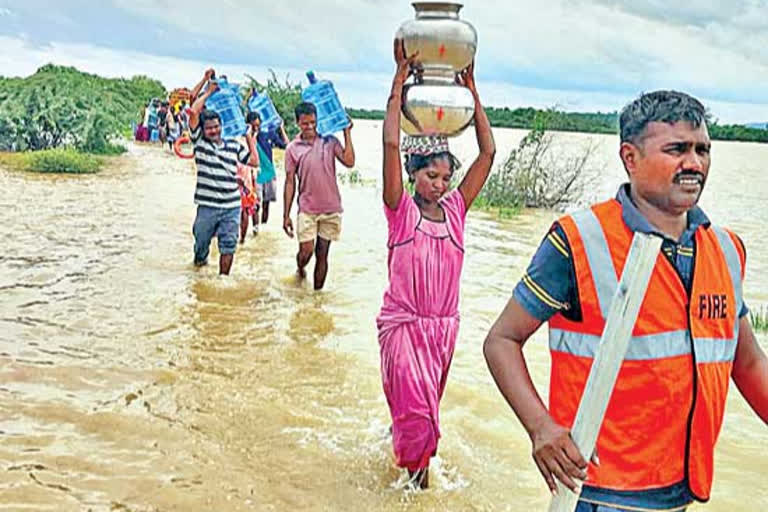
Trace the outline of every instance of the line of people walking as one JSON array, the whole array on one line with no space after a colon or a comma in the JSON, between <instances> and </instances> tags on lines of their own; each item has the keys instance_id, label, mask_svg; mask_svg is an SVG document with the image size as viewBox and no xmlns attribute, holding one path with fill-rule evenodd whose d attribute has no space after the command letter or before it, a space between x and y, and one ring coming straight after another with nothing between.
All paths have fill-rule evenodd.
<instances>
[{"instance_id":1,"label":"line of people walking","mask_svg":"<svg viewBox=\"0 0 768 512\"><path fill-rule=\"evenodd\" d=\"M709 175L712 151L704 105L690 95L672 90L644 93L621 110L619 155L628 176L614 198L558 219L547 232L506 306L487 334L483 348L488 367L502 395L530 436L534 462L547 486L555 493L557 480L581 495L577 512L604 512L618 510L683 510L694 501L708 501L712 490L715 444L722 424L730 377L758 416L768 423L768 360L754 337L742 289L747 250L736 233L715 225L697 204ZM473 63L459 77L475 98L474 126L479 153L455 188L452 181L461 165L442 136L400 138L401 95L416 55L406 55L401 41L394 41L395 70L383 125L383 216L387 223L388 281L377 322L382 385L390 413L393 450L397 465L407 470L415 487L428 488L430 459L436 454L441 436L439 411L458 335L460 282L465 251L464 236L467 213L490 174L496 151L493 134L478 93ZM340 237L343 208L336 178L336 162L350 168L356 164L350 125L343 133L344 142L333 136L322 137L316 132L317 112L311 102L297 105L294 113L301 132L290 142L284 133L262 136L258 119L250 115L244 141L221 139L221 122L216 113L204 109L205 100L217 89L210 69L194 90L189 124L194 145L197 173L194 263L205 265L213 235L218 236L221 274L229 274L239 235L242 241L254 209L242 214L238 165L257 169L257 183L275 184L271 148L285 146L284 232L298 241L297 272L302 278L314 254L314 289L325 287L330 245ZM664 240L594 453L581 455L569 434L632 238L635 232L657 235ZM523 347L532 334L546 321L552 362L548 406L543 402L528 373ZM299 207L295 224L291 213L295 196ZM403 172L412 186L413 194L404 186ZM266 223L268 202L260 206Z\"/></svg>"}]
</instances>

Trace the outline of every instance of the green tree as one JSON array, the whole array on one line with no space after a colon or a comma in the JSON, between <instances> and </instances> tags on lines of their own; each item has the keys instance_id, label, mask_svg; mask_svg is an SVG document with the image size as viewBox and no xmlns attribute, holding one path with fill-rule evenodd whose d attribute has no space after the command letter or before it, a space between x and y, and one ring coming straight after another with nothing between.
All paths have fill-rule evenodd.
<instances>
[{"instance_id":1,"label":"green tree","mask_svg":"<svg viewBox=\"0 0 768 512\"><path fill-rule=\"evenodd\" d=\"M506 210L516 211L523 207L542 208L561 208L567 205L583 203L587 199L585 195L595 179L600 176L600 168L595 167L594 158L598 146L592 139L572 156L557 147L553 134L548 131L550 123L557 122L557 112L553 110L537 112L532 122L533 128L510 154L501 166L493 171L478 198L480 207L498 209L500 213Z\"/></svg>"},{"instance_id":2,"label":"green tree","mask_svg":"<svg viewBox=\"0 0 768 512\"><path fill-rule=\"evenodd\" d=\"M251 89L254 89L260 93L266 93L270 98L279 114L283 120L285 129L288 136L292 138L297 134L299 130L295 120L294 109L301 101L301 96L302 88L300 83L292 83L287 75L281 82L274 71L270 69L270 75L266 83L262 83L250 75L246 74L249 80L248 86L244 88L245 102L249 98Z\"/></svg>"},{"instance_id":3,"label":"green tree","mask_svg":"<svg viewBox=\"0 0 768 512\"><path fill-rule=\"evenodd\" d=\"M158 81L141 76L130 79L108 79L79 71L74 68L49 64L38 69L36 73L26 78L0 78L0 149L16 151L46 149L66 146L93 153L109 153L121 150L112 141L124 133L148 99L155 97L162 98L167 93Z\"/></svg>"}]
</instances>

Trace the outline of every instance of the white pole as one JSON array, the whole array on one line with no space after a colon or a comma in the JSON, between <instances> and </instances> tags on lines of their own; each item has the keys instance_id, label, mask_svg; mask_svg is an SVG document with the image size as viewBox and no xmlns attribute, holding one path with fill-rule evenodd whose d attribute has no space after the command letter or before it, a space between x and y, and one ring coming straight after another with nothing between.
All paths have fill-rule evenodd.
<instances>
[{"instance_id":1,"label":"white pole","mask_svg":"<svg viewBox=\"0 0 768 512\"><path fill-rule=\"evenodd\" d=\"M599 431L623 360L628 349L632 333L656 260L659 255L662 241L659 236L635 233L620 281L611 303L607 319L576 416L571 435L581 454L586 460L590 459L595 448ZM549 506L549 512L574 512L578 501L578 496L556 479L558 489Z\"/></svg>"}]
</instances>

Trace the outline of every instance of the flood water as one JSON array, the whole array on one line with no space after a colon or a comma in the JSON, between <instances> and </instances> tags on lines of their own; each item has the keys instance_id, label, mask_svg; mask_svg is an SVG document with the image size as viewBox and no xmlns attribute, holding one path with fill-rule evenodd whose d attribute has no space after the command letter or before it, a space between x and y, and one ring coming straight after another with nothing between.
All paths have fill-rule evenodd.
<instances>
[{"instance_id":1,"label":"flood water","mask_svg":"<svg viewBox=\"0 0 768 512\"><path fill-rule=\"evenodd\" d=\"M281 231L282 201L273 206L271 221L237 250L231 277L219 278L215 264L197 270L192 265L194 167L157 146L135 145L96 176L49 176L0 170L0 232L5 248L0 256L0 510L77 511L405 510L546 510L549 494L530 457L530 441L492 382L482 355L482 342L557 212L528 211L508 221L480 212L469 213L461 301L462 325L441 412L442 439L427 492L404 492L402 473L394 466L388 432L389 418L380 383L375 319L386 282L386 224L380 205L380 122L357 121L353 131L359 171L367 183L341 187L345 210L342 240L332 245L326 291L316 292L294 277L296 243ZM759 243L765 236L768 145L714 142L712 171L701 205L716 223L736 229L748 248L745 300L754 308L768 303L768 256ZM768 431L732 386L724 428L718 445L713 496L705 510L735 512L768 509L766 490ZM594 136L606 169L597 196L610 197L623 179L614 136ZM549 359L544 328L525 346L530 369L541 392L546 394ZM496 129L499 164L523 136L523 131ZM476 150L471 132L451 142L457 155L468 165ZM589 139L585 134L561 134L557 140L572 150ZM758 335L762 347L768 347L768 336Z\"/></svg>"}]
</instances>

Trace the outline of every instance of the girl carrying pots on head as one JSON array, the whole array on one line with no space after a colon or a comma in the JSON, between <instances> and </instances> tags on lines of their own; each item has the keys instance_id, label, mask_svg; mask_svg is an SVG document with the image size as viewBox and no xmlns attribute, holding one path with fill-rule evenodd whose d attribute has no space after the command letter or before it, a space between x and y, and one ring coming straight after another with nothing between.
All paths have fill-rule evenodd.
<instances>
[{"instance_id":1,"label":"girl carrying pots on head","mask_svg":"<svg viewBox=\"0 0 768 512\"><path fill-rule=\"evenodd\" d=\"M406 172L415 189L413 198L403 187L400 153L400 122L403 86L410 74L416 55L406 56L402 41L396 38L394 48L396 69L383 126L383 193L384 209L388 224L389 282L377 322L383 386L391 414L394 451L397 464L407 469L414 485L423 488L428 486L429 460L436 452L439 436L438 408L445 386L459 328L458 298L460 277L464 255L463 238L466 212L487 180L495 155L495 146L490 125L476 90L473 63L459 75L460 84L468 87L475 100L474 122L479 149L479 154L456 189L451 190L450 181L460 163L449 151L446 137L407 137L404 142Z\"/></svg>"}]
</instances>

